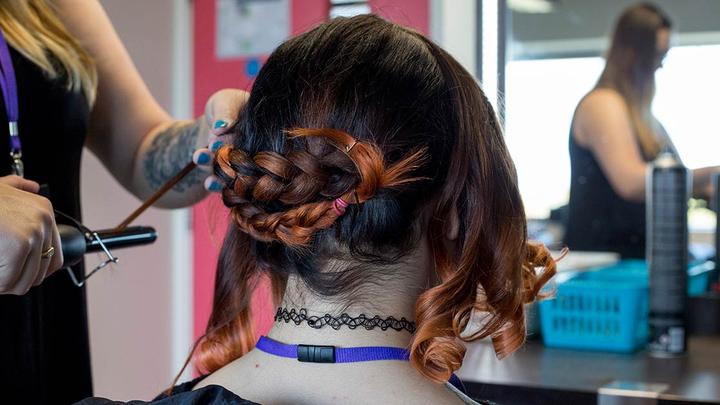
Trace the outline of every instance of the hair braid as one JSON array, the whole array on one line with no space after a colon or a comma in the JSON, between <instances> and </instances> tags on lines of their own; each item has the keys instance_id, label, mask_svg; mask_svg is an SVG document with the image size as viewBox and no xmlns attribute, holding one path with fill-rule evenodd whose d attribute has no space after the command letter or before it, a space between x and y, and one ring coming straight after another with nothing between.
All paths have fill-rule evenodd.
<instances>
[{"instance_id":1,"label":"hair braid","mask_svg":"<svg viewBox=\"0 0 720 405\"><path fill-rule=\"evenodd\" d=\"M374 197L381 188L392 188L417 180L408 175L424 161L425 150L416 151L390 167L386 167L382 151L376 145L357 141L347 133L333 129L310 129L303 128L287 131L289 138L320 138L328 142L336 150L319 157L306 150L293 150L284 155L273 151L260 151L251 157L246 151L228 146L221 148L216 155L216 174L227 183L223 193L223 202L232 209L231 216L241 229L255 239L265 242L278 241L288 246L297 247L307 246L317 231L331 227L342 213L334 209L334 201L340 199L346 204L361 204ZM333 184L328 170L344 173L339 177L346 177Z\"/></svg>"}]
</instances>

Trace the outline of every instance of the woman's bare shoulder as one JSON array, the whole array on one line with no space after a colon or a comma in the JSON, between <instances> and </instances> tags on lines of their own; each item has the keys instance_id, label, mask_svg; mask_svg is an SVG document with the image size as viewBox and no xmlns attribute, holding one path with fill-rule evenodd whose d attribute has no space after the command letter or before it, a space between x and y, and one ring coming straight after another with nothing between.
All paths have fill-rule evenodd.
<instances>
[{"instance_id":1,"label":"woman's bare shoulder","mask_svg":"<svg viewBox=\"0 0 720 405\"><path fill-rule=\"evenodd\" d=\"M621 117L625 121L629 118L625 100L619 92L613 89L605 88L594 89L585 96L583 98L578 105L572 123L576 140L582 145L587 145L589 134L595 132L594 130L610 121L616 120Z\"/></svg>"},{"instance_id":2,"label":"woman's bare shoulder","mask_svg":"<svg viewBox=\"0 0 720 405\"><path fill-rule=\"evenodd\" d=\"M354 367L335 367L322 370L315 369L307 370L303 368L304 363L297 363L284 359L277 359L259 355L252 351L213 373L198 384L195 389L213 385L221 386L241 397L260 403L281 403L290 400L294 403L302 404L345 403L429 403L461 405L471 403L451 389L442 384L431 383L414 370L402 370L399 364L383 366L368 373L353 371ZM348 390L347 386L353 386L353 390Z\"/></svg>"},{"instance_id":3,"label":"woman's bare shoulder","mask_svg":"<svg viewBox=\"0 0 720 405\"><path fill-rule=\"evenodd\" d=\"M599 88L591 90L587 95L585 95L578 106L578 112L595 111L603 111L608 109L625 108L625 101L621 94L616 90L608 88Z\"/></svg>"}]
</instances>

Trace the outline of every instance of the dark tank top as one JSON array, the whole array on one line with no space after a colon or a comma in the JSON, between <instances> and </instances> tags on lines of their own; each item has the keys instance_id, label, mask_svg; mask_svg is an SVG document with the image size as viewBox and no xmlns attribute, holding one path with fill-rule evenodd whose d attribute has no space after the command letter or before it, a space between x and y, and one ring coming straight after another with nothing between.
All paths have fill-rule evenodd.
<instances>
[{"instance_id":1,"label":"dark tank top","mask_svg":"<svg viewBox=\"0 0 720 405\"><path fill-rule=\"evenodd\" d=\"M615 192L592 152L577 143L572 129L569 139L571 170L570 197L565 237L564 243L572 250L587 251L602 251L617 252L624 258L645 258L646 207L644 202L633 202L625 200Z\"/></svg>"},{"instance_id":2,"label":"dark tank top","mask_svg":"<svg viewBox=\"0 0 720 405\"><path fill-rule=\"evenodd\" d=\"M92 394L85 288L77 288L71 281L66 270L61 270L47 278L42 285L33 288L24 296L0 295L0 403L15 404L70 404ZM12 49L11 53L17 81L19 110L19 126L26 178L49 186L50 198L54 208L80 219L79 179L81 155L89 116L89 107L82 92L68 92L63 80L50 80L41 69ZM7 118L4 102L0 96L0 175L10 175L10 166ZM73 269L78 275L84 271L81 265Z\"/></svg>"}]
</instances>

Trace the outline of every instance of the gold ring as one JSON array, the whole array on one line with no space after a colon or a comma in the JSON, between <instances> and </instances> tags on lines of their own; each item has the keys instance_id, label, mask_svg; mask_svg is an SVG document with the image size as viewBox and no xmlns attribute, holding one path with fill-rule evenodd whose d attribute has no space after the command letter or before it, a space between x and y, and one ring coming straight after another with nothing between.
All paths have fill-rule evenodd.
<instances>
[{"instance_id":1,"label":"gold ring","mask_svg":"<svg viewBox=\"0 0 720 405\"><path fill-rule=\"evenodd\" d=\"M41 257L43 259L49 259L53 257L55 253L55 248L52 246L49 247L49 248L42 252Z\"/></svg>"}]
</instances>

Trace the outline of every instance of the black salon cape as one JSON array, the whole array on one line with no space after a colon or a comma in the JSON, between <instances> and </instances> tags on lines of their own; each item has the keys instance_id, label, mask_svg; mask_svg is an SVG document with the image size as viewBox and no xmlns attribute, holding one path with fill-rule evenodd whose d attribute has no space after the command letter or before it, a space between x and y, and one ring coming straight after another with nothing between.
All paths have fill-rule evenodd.
<instances>
[{"instance_id":1,"label":"black salon cape","mask_svg":"<svg viewBox=\"0 0 720 405\"><path fill-rule=\"evenodd\" d=\"M120 402L102 398L89 398L74 404L77 405L222 405L260 405L251 401L245 400L228 390L218 385L209 385L194 391L191 389L207 376L201 376L191 381L175 386L172 390L169 396L162 394L150 402L140 401ZM476 400L479 405L499 405L491 401ZM457 381L463 389L462 382Z\"/></svg>"},{"instance_id":2,"label":"black salon cape","mask_svg":"<svg viewBox=\"0 0 720 405\"><path fill-rule=\"evenodd\" d=\"M140 401L121 402L100 398L89 398L79 402L75 405L119 405L123 404L132 405L218 405L260 405L256 403L241 398L232 392L218 385L210 385L194 391L191 389L206 376L202 376L190 381L174 387L170 396L163 394L159 396L150 402Z\"/></svg>"},{"instance_id":3,"label":"black salon cape","mask_svg":"<svg viewBox=\"0 0 720 405\"><path fill-rule=\"evenodd\" d=\"M85 288L78 288L72 283L67 271L61 270L50 276L40 286L32 288L25 296L0 295L0 404L69 404L92 395L89 345ZM54 208L79 219L80 215L80 161L88 124L89 106L82 92L68 92L64 79L50 80L40 68L11 48L18 93L19 127L26 178L49 186L49 196ZM10 175L9 138L4 98L0 96L0 176ZM81 264L72 269L78 276L84 272Z\"/></svg>"}]
</instances>

